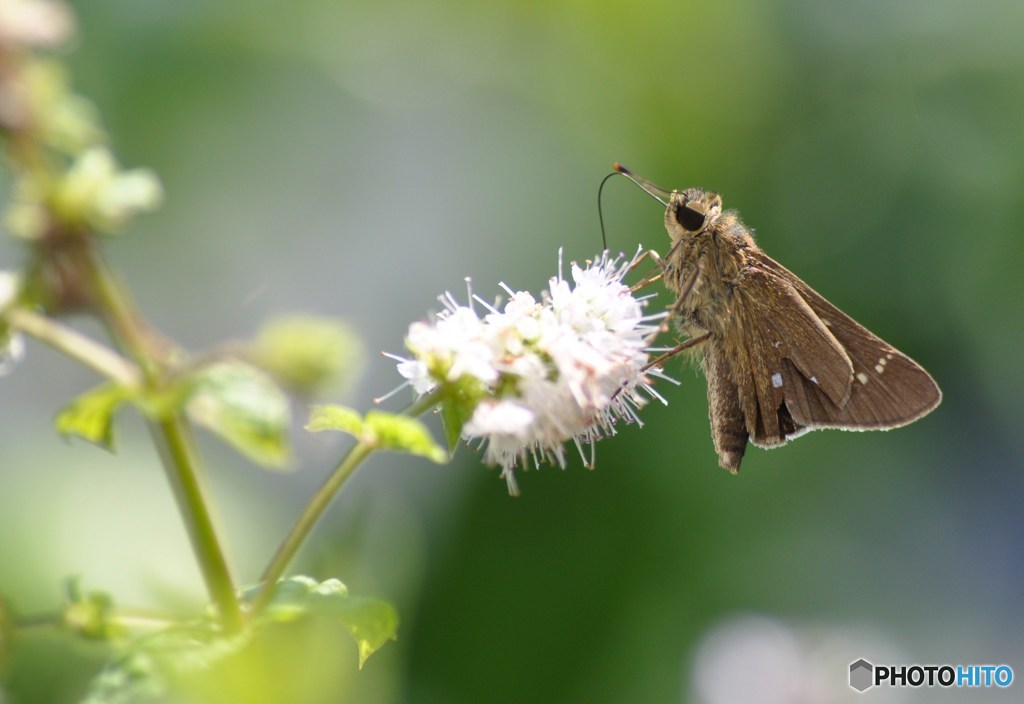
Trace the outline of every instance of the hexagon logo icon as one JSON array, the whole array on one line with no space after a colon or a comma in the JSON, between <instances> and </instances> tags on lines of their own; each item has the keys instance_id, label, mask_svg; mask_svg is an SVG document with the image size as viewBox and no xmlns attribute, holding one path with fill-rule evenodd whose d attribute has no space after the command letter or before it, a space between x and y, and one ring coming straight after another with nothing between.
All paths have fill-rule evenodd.
<instances>
[{"instance_id":1,"label":"hexagon logo icon","mask_svg":"<svg viewBox=\"0 0 1024 704\"><path fill-rule=\"evenodd\" d=\"M873 665L862 658L850 663L849 672L849 686L856 691L862 693L873 686Z\"/></svg>"}]
</instances>

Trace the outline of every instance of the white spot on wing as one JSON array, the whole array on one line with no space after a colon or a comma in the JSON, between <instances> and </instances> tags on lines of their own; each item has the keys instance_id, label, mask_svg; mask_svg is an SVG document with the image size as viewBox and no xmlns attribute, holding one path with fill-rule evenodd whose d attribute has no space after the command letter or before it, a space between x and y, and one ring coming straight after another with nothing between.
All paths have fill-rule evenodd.
<instances>
[{"instance_id":1,"label":"white spot on wing","mask_svg":"<svg viewBox=\"0 0 1024 704\"><path fill-rule=\"evenodd\" d=\"M890 353L886 355L886 359L889 360L893 359L893 354Z\"/></svg>"},{"instance_id":2,"label":"white spot on wing","mask_svg":"<svg viewBox=\"0 0 1024 704\"><path fill-rule=\"evenodd\" d=\"M868 381L868 377L866 373L862 372L857 372L856 376L858 380L861 384L866 384Z\"/></svg>"},{"instance_id":3,"label":"white spot on wing","mask_svg":"<svg viewBox=\"0 0 1024 704\"><path fill-rule=\"evenodd\" d=\"M776 372L772 374L771 379L773 388L779 388L783 386L783 379L781 373Z\"/></svg>"},{"instance_id":4,"label":"white spot on wing","mask_svg":"<svg viewBox=\"0 0 1024 704\"><path fill-rule=\"evenodd\" d=\"M877 364L875 367L875 371L880 374L884 372L884 365L882 364Z\"/></svg>"},{"instance_id":5,"label":"white spot on wing","mask_svg":"<svg viewBox=\"0 0 1024 704\"><path fill-rule=\"evenodd\" d=\"M775 341L774 346L776 349L780 348L781 344L781 341Z\"/></svg>"},{"instance_id":6,"label":"white spot on wing","mask_svg":"<svg viewBox=\"0 0 1024 704\"><path fill-rule=\"evenodd\" d=\"M819 383L817 379L816 375L812 375L811 379L809 380L813 381L811 382L817 385Z\"/></svg>"}]
</instances>

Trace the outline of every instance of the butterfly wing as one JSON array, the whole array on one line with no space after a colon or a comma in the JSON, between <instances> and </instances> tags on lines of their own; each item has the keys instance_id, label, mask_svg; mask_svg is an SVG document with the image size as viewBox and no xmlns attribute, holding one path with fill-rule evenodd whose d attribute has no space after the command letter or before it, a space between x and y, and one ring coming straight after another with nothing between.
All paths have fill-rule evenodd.
<instances>
[{"instance_id":1,"label":"butterfly wing","mask_svg":"<svg viewBox=\"0 0 1024 704\"><path fill-rule=\"evenodd\" d=\"M942 395L937 383L919 364L871 332L837 308L791 272L760 252L766 268L770 267L779 276L788 280L842 346L852 363L854 374L849 400L835 409L826 409L824 414L810 411L808 415L801 414L810 427L833 427L853 430L890 429L908 424L926 415L939 405Z\"/></svg>"},{"instance_id":2,"label":"butterfly wing","mask_svg":"<svg viewBox=\"0 0 1024 704\"><path fill-rule=\"evenodd\" d=\"M784 267L759 250L749 251L743 284L735 289L730 319L737 328L711 353L723 356L718 366L727 365L735 386L751 440L761 447L775 447L813 428L838 428L850 430L888 429L908 424L933 410L941 400L940 388L922 367L839 310Z\"/></svg>"}]
</instances>

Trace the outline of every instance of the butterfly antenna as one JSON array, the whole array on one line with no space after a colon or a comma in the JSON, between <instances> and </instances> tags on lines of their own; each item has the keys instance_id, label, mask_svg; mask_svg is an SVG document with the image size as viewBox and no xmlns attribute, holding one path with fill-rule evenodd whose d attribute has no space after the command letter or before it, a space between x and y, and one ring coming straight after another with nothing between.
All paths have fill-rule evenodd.
<instances>
[{"instance_id":1,"label":"butterfly antenna","mask_svg":"<svg viewBox=\"0 0 1024 704\"><path fill-rule=\"evenodd\" d=\"M620 163L614 162L613 167L614 171L605 176L600 183L598 194L598 211L602 242L602 246L604 250L608 249L606 234L603 217L602 202L602 195L604 186L613 176L620 175L624 176L665 207L668 207L668 200L671 196L671 192L635 175Z\"/></svg>"},{"instance_id":2,"label":"butterfly antenna","mask_svg":"<svg viewBox=\"0 0 1024 704\"><path fill-rule=\"evenodd\" d=\"M604 177L599 185L598 198L598 211L602 242L603 251L608 249L607 243L605 226L603 221L602 200L602 195L603 189L608 180L614 176L619 175L619 171L613 171Z\"/></svg>"},{"instance_id":3,"label":"butterfly antenna","mask_svg":"<svg viewBox=\"0 0 1024 704\"><path fill-rule=\"evenodd\" d=\"M612 165L616 173L622 174L645 192L664 206L668 208L669 202L668 200L671 196L671 192L635 175L635 174L621 164L617 162Z\"/></svg>"}]
</instances>

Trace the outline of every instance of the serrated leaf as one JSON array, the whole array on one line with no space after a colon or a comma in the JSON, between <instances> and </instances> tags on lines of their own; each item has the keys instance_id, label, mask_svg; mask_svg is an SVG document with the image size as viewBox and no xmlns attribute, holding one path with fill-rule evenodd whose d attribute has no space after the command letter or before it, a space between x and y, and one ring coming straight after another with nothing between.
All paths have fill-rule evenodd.
<instances>
[{"instance_id":1,"label":"serrated leaf","mask_svg":"<svg viewBox=\"0 0 1024 704\"><path fill-rule=\"evenodd\" d=\"M398 613L391 604L377 598L351 595L345 585L338 579L329 579L321 583L307 576L292 576L279 581L271 601L263 613L263 618L268 621L279 622L292 621L307 615L317 615L328 616L341 622L355 640L358 648L360 669L369 656L381 648L387 641L397 639ZM243 599L252 597L257 591L253 588L243 592Z\"/></svg>"},{"instance_id":2,"label":"serrated leaf","mask_svg":"<svg viewBox=\"0 0 1024 704\"><path fill-rule=\"evenodd\" d=\"M160 671L159 666L143 654L130 656L106 666L91 682L84 698L78 704L154 704L166 700L167 688L166 676Z\"/></svg>"},{"instance_id":3,"label":"serrated leaf","mask_svg":"<svg viewBox=\"0 0 1024 704\"><path fill-rule=\"evenodd\" d=\"M434 440L426 426L417 419L378 411L371 411L366 416L364 422L364 433L372 436L377 446L384 449L407 452L414 455L425 457L437 463L443 463L448 460L448 455Z\"/></svg>"},{"instance_id":4,"label":"serrated leaf","mask_svg":"<svg viewBox=\"0 0 1024 704\"><path fill-rule=\"evenodd\" d=\"M441 464L447 460L447 454L434 440L425 425L415 418L378 411L371 411L363 419L353 410L339 405L320 405L312 407L309 421L305 427L312 432L334 430L347 433L380 449L404 452L427 458Z\"/></svg>"},{"instance_id":5,"label":"serrated leaf","mask_svg":"<svg viewBox=\"0 0 1024 704\"><path fill-rule=\"evenodd\" d=\"M391 604L377 598L350 595L342 583L336 579L325 581L311 593L311 607L317 611L329 614L339 619L356 641L359 653L359 667L362 668L368 658L390 640L396 640L399 620L397 612Z\"/></svg>"},{"instance_id":6,"label":"serrated leaf","mask_svg":"<svg viewBox=\"0 0 1024 704\"><path fill-rule=\"evenodd\" d=\"M98 445L109 451L113 451L114 440L113 431L113 418L118 406L128 398L129 392L123 388L112 384L107 384L96 388L74 399L59 412L54 422L57 430L63 436L76 436Z\"/></svg>"},{"instance_id":7,"label":"serrated leaf","mask_svg":"<svg viewBox=\"0 0 1024 704\"><path fill-rule=\"evenodd\" d=\"M262 613L262 618L268 621L281 622L287 622L295 620L305 615L308 611L309 595L320 583L310 577L298 575L279 580L275 588L273 596ZM253 598L259 590L258 585L243 592L242 599L247 600Z\"/></svg>"},{"instance_id":8,"label":"serrated leaf","mask_svg":"<svg viewBox=\"0 0 1024 704\"><path fill-rule=\"evenodd\" d=\"M363 429L363 420L357 412L349 408L332 404L311 406L309 420L304 429L312 432L318 432L329 430L344 432L358 438L362 437Z\"/></svg>"},{"instance_id":9,"label":"serrated leaf","mask_svg":"<svg viewBox=\"0 0 1024 704\"><path fill-rule=\"evenodd\" d=\"M193 623L180 624L136 640L116 659L107 665L92 682L86 696L79 704L164 704L170 701L183 701L171 694L176 687L188 683L189 677L206 672L228 657L236 654L250 642L254 634L253 628L234 636L225 636L212 621L199 620Z\"/></svg>"},{"instance_id":10,"label":"serrated leaf","mask_svg":"<svg viewBox=\"0 0 1024 704\"><path fill-rule=\"evenodd\" d=\"M207 427L239 451L257 463L270 468L283 468L291 457L288 436L290 425L290 406L286 396L267 374L243 361L217 362L205 369L196 377L194 390L188 405L189 414L197 422Z\"/></svg>"},{"instance_id":11,"label":"serrated leaf","mask_svg":"<svg viewBox=\"0 0 1024 704\"><path fill-rule=\"evenodd\" d=\"M303 575L279 580L269 608L250 621L238 634L226 635L212 615L176 624L120 645L120 654L94 679L82 704L165 704L169 702L292 701L277 694L321 677L322 682L326 672L335 673L339 665L333 651L323 652L313 645L310 651L308 635L320 632L339 634L342 626L355 642L360 666L389 640L396 639L398 620L394 607L379 599L350 595L344 584L334 578L321 582ZM241 591L242 603L250 603L259 589L258 585ZM338 641L333 637L316 641L336 648ZM302 633L301 640L295 641L295 634Z\"/></svg>"}]
</instances>

